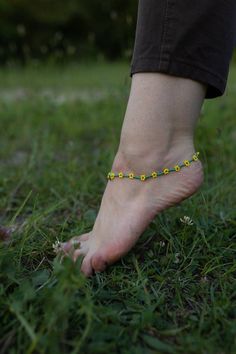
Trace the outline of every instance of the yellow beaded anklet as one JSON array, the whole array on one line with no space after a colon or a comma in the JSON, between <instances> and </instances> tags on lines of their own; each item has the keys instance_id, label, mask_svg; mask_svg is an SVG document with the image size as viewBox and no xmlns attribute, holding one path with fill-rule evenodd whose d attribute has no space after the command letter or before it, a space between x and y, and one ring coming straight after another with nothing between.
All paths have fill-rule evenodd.
<instances>
[{"instance_id":1,"label":"yellow beaded anklet","mask_svg":"<svg viewBox=\"0 0 236 354\"><path fill-rule=\"evenodd\" d=\"M199 152L195 152L197 153L194 153L191 160L184 160L183 163L179 164L178 164L173 168L167 169L169 168L165 168L161 171L154 171L149 175L141 174L143 175L136 176L131 172L127 174L125 174L122 172L116 173L112 172L112 171L108 173L107 178L107 179L112 180L116 177L121 178L138 179L142 181L145 181L146 179L153 178L157 178L157 177L162 175L166 175L172 172L176 172L180 171L181 168L185 167L189 167L192 162L197 161L198 161Z\"/></svg>"}]
</instances>

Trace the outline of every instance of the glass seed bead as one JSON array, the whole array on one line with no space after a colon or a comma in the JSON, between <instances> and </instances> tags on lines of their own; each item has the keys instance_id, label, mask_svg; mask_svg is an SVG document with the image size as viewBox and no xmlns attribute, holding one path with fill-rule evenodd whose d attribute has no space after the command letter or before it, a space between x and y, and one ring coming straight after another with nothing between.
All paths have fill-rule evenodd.
<instances>
[{"instance_id":1,"label":"glass seed bead","mask_svg":"<svg viewBox=\"0 0 236 354\"><path fill-rule=\"evenodd\" d=\"M188 160L184 160L184 165L188 167L189 165L190 167L190 162Z\"/></svg>"},{"instance_id":2,"label":"glass seed bead","mask_svg":"<svg viewBox=\"0 0 236 354\"><path fill-rule=\"evenodd\" d=\"M178 165L177 164L174 168L176 172L180 171L180 166Z\"/></svg>"}]
</instances>

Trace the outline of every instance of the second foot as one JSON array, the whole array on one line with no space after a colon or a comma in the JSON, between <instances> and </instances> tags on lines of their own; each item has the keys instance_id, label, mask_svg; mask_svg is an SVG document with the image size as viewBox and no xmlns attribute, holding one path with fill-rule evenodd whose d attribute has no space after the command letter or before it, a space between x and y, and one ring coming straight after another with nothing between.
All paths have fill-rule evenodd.
<instances>
[{"instance_id":1,"label":"second foot","mask_svg":"<svg viewBox=\"0 0 236 354\"><path fill-rule=\"evenodd\" d=\"M125 178L116 178L112 181L108 181L94 226L91 232L73 238L62 245L63 252L69 255L75 262L79 256L84 256L81 267L81 271L87 276L91 276L95 272L100 272L105 270L107 266L115 262L127 253L135 244L141 235L156 215L167 208L179 203L194 194L203 182L203 172L200 160L192 163L189 167L184 167L178 172L174 172L154 179L150 179L143 181ZM112 170L116 172L123 171L130 171L129 163L121 158L117 157L114 162ZM167 167L172 167L177 164L174 156L172 162L169 158ZM74 244L80 248L74 249Z\"/></svg>"}]
</instances>

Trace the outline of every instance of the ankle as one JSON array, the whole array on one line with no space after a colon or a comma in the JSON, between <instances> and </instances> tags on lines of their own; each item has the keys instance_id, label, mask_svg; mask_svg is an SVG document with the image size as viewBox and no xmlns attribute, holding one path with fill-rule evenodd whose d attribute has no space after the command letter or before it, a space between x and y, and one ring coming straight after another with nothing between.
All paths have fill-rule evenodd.
<instances>
[{"instance_id":1,"label":"ankle","mask_svg":"<svg viewBox=\"0 0 236 354\"><path fill-rule=\"evenodd\" d=\"M167 146L162 146L154 148L150 148L149 143L142 149L138 145L136 150L135 146L130 145L128 146L120 145L115 157L112 167L112 170L117 171L121 170L124 171L131 171L138 173L145 173L149 172L153 170L160 170L166 167L170 168L186 159L191 159L193 154L195 150L193 142L191 139L186 140L182 139L182 141L178 143L174 143Z\"/></svg>"}]
</instances>

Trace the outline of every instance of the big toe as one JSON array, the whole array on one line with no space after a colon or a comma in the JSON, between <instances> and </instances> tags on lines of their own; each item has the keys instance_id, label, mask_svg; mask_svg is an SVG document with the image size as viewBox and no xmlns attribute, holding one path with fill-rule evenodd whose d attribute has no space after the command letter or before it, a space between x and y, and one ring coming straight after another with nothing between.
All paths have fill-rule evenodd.
<instances>
[{"instance_id":1,"label":"big toe","mask_svg":"<svg viewBox=\"0 0 236 354\"><path fill-rule=\"evenodd\" d=\"M92 267L95 272L101 272L105 270L107 266L108 265L106 261L102 255L98 253L99 254L94 254L91 259L91 263Z\"/></svg>"},{"instance_id":2,"label":"big toe","mask_svg":"<svg viewBox=\"0 0 236 354\"><path fill-rule=\"evenodd\" d=\"M93 275L93 269L91 263L91 257L88 255L86 255L83 260L81 265L81 269L82 273L84 273L85 276L88 277L92 275Z\"/></svg>"}]
</instances>

